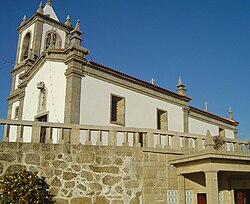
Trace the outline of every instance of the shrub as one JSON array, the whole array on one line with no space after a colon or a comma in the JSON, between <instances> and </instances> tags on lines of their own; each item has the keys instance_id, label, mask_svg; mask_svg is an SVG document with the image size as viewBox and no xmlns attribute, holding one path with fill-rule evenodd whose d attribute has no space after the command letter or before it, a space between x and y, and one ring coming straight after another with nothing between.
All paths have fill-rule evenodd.
<instances>
[{"instance_id":1,"label":"shrub","mask_svg":"<svg viewBox=\"0 0 250 204\"><path fill-rule=\"evenodd\" d=\"M54 203L52 200L53 196L49 193L48 188L49 187L45 181L45 178L41 178L36 175L38 174L28 171L22 171L22 172L11 174L5 175L0 177L0 188L2 192L1 191L0 199L0 203L5 204L15 203L16 204L43 204Z\"/></svg>"}]
</instances>

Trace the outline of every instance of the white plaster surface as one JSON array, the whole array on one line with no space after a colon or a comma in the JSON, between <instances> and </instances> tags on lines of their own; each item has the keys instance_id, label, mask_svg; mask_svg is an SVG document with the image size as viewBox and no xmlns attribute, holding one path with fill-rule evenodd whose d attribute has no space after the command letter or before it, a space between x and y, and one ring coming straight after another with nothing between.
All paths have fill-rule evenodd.
<instances>
[{"instance_id":1,"label":"white plaster surface","mask_svg":"<svg viewBox=\"0 0 250 204\"><path fill-rule=\"evenodd\" d=\"M31 36L30 46L29 49L32 49L33 43L34 28L34 24L33 24L26 29L19 35L21 35L20 50L19 49L18 63L20 63L21 59L22 50L23 40L27 33L30 32Z\"/></svg>"},{"instance_id":2,"label":"white plaster surface","mask_svg":"<svg viewBox=\"0 0 250 204\"><path fill-rule=\"evenodd\" d=\"M207 130L209 130L212 136L219 135L219 128L217 126L201 121L198 120L193 118L189 118L189 131L190 133L206 135Z\"/></svg>"},{"instance_id":3,"label":"white plaster surface","mask_svg":"<svg viewBox=\"0 0 250 204\"><path fill-rule=\"evenodd\" d=\"M48 5L46 5L43 10L44 10L44 15L49 15L49 17L57 21L59 21L59 20L52 6Z\"/></svg>"},{"instance_id":4,"label":"white plaster surface","mask_svg":"<svg viewBox=\"0 0 250 204\"><path fill-rule=\"evenodd\" d=\"M235 139L234 136L234 132L231 130L225 129L226 138Z\"/></svg>"},{"instance_id":5,"label":"white plaster surface","mask_svg":"<svg viewBox=\"0 0 250 204\"><path fill-rule=\"evenodd\" d=\"M10 126L9 139L9 141L14 142L16 141L17 131L17 126ZM12 106L11 118L12 120L16 120L15 115L16 106L17 108L19 105L19 101L12 104Z\"/></svg>"},{"instance_id":6,"label":"white plaster surface","mask_svg":"<svg viewBox=\"0 0 250 204\"><path fill-rule=\"evenodd\" d=\"M42 67L31 80L28 84L26 90L26 94L24 100L23 120L29 120L34 121L36 115L43 114L38 112L39 94L40 89L37 89L37 85L40 81L44 82L48 92L47 95L47 110L43 112L49 111L48 118L48 122L63 122L64 120L65 93L66 85L66 79L64 73L67 66L63 63L46 61ZM31 134L27 132L25 136Z\"/></svg>"},{"instance_id":7,"label":"white plaster surface","mask_svg":"<svg viewBox=\"0 0 250 204\"><path fill-rule=\"evenodd\" d=\"M176 131L183 132L183 116L182 107L162 101L139 93L126 89L104 81L99 80L89 76L85 76L82 80L82 85L80 121L81 124L98 125L114 125L110 123L110 106L111 94L117 95L125 98L125 127L150 128L157 129L157 108L168 111L168 129L172 131Z\"/></svg>"},{"instance_id":8,"label":"white plaster surface","mask_svg":"<svg viewBox=\"0 0 250 204\"><path fill-rule=\"evenodd\" d=\"M24 73L24 71L21 72L16 75L15 84L15 89L17 89L19 84L20 84L20 79L19 78L20 74Z\"/></svg>"}]
</instances>

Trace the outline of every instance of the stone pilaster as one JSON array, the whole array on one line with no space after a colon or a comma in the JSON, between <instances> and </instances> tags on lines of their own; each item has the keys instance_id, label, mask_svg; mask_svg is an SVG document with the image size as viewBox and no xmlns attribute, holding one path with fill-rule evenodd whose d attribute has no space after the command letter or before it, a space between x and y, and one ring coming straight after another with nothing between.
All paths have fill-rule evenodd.
<instances>
[{"instance_id":1,"label":"stone pilaster","mask_svg":"<svg viewBox=\"0 0 250 204\"><path fill-rule=\"evenodd\" d=\"M177 175L178 191L178 203L185 203L185 177L182 175Z\"/></svg>"},{"instance_id":2,"label":"stone pilaster","mask_svg":"<svg viewBox=\"0 0 250 204\"><path fill-rule=\"evenodd\" d=\"M18 120L22 120L23 115L24 101L25 94L25 90L23 90L19 95L19 107L18 116Z\"/></svg>"},{"instance_id":3,"label":"stone pilaster","mask_svg":"<svg viewBox=\"0 0 250 204\"><path fill-rule=\"evenodd\" d=\"M189 116L190 108L188 106L184 106L183 109L183 123L184 131L185 133L189 133Z\"/></svg>"},{"instance_id":4,"label":"stone pilaster","mask_svg":"<svg viewBox=\"0 0 250 204\"><path fill-rule=\"evenodd\" d=\"M21 33L19 30L18 42L16 55L16 59L15 63L17 66L18 63L20 51L21 37Z\"/></svg>"},{"instance_id":5,"label":"stone pilaster","mask_svg":"<svg viewBox=\"0 0 250 204\"><path fill-rule=\"evenodd\" d=\"M218 196L218 183L217 172L215 171L208 171L210 172L205 172L206 183L207 195L207 203L216 204L218 204L219 199Z\"/></svg>"},{"instance_id":6,"label":"stone pilaster","mask_svg":"<svg viewBox=\"0 0 250 204\"><path fill-rule=\"evenodd\" d=\"M83 59L81 60L71 55L65 62L68 66L68 67L65 73L66 79L66 88L65 105L64 118L64 122L67 123L79 124L80 118L80 110L81 90L81 80L83 76L82 65L84 61Z\"/></svg>"},{"instance_id":7,"label":"stone pilaster","mask_svg":"<svg viewBox=\"0 0 250 204\"><path fill-rule=\"evenodd\" d=\"M37 20L35 24L35 29L33 29L37 32L34 32L33 43L32 50L33 54L38 55L36 56L40 56L41 49L41 45L43 30L43 22L41 20Z\"/></svg>"}]
</instances>

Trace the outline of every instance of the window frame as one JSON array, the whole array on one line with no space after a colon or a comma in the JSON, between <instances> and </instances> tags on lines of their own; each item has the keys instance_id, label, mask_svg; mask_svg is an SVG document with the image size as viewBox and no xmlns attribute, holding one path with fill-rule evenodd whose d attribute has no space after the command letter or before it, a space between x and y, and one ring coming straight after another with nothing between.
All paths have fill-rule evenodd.
<instances>
[{"instance_id":1,"label":"window frame","mask_svg":"<svg viewBox=\"0 0 250 204\"><path fill-rule=\"evenodd\" d=\"M110 123L113 124L123 126L125 126L125 97L119 95L113 94L111 92L110 97ZM116 106L120 104L117 103L120 102L122 103L121 107L117 107L116 110L116 120L113 120L113 97L117 98L118 99L116 105ZM119 109L121 110L118 110Z\"/></svg>"}]
</instances>

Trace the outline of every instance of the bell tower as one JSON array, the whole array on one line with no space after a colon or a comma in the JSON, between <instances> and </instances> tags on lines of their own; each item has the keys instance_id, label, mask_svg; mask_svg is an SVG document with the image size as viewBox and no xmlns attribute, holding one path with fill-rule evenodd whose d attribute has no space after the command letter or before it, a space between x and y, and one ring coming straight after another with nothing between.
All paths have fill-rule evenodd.
<instances>
[{"instance_id":1,"label":"bell tower","mask_svg":"<svg viewBox=\"0 0 250 204\"><path fill-rule=\"evenodd\" d=\"M14 68L11 73L12 73L12 85L10 95L7 99L9 103L7 119L22 119L22 112L23 102L25 94L25 89L27 84L23 82L23 78L25 74L29 72L39 59L41 58L51 51L58 51L67 49L69 46L71 32L73 28L70 21L70 17L68 15L65 22L61 22L57 16L54 10L51 0L47 0L44 6L41 1L34 15L29 18L24 16L18 28L18 44L16 54L16 58ZM12 116L15 115L15 118Z\"/></svg>"},{"instance_id":2,"label":"bell tower","mask_svg":"<svg viewBox=\"0 0 250 204\"><path fill-rule=\"evenodd\" d=\"M69 42L70 32L72 29L69 18L68 16L65 23L61 23L56 14L52 6L51 0L47 0L45 6L41 2L35 14L28 20L25 15L19 27L17 28L19 32L18 47L17 46L16 65L17 65L28 59L31 60L36 60L41 54L43 52L49 49L65 49Z\"/></svg>"}]
</instances>

